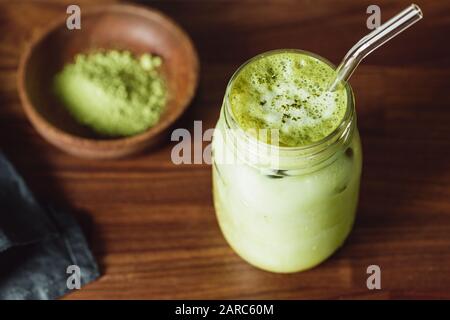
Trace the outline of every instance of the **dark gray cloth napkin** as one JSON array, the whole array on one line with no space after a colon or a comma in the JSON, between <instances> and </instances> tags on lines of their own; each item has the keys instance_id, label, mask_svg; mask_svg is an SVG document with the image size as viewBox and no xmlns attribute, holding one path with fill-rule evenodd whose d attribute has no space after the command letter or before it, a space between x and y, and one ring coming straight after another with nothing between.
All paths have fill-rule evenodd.
<instances>
[{"instance_id":1,"label":"dark gray cloth napkin","mask_svg":"<svg viewBox=\"0 0 450 320\"><path fill-rule=\"evenodd\" d=\"M44 207L39 204L16 171L0 151L0 299L55 299L72 290L67 286L68 278L72 276L69 282L73 283L73 269L66 270L70 266L77 266L81 272L79 279L82 286L96 279L99 275L98 267L90 251L84 235L74 218L67 212L57 209Z\"/></svg>"}]
</instances>

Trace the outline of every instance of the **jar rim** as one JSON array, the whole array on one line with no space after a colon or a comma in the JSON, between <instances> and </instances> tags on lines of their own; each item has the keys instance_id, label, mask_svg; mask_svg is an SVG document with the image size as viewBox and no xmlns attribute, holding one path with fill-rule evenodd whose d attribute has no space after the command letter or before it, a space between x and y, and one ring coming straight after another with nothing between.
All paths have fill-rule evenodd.
<instances>
[{"instance_id":1,"label":"jar rim","mask_svg":"<svg viewBox=\"0 0 450 320\"><path fill-rule=\"evenodd\" d=\"M355 106L353 90L348 82L345 83L345 87L347 95L346 111L339 124L335 129L326 136L315 142L300 146L290 147L292 146L280 146L269 144L263 141L261 141L247 133L240 125L232 112L230 100L230 90L236 78L246 66L255 61L264 57L281 53L297 53L309 56L324 62L334 70L336 70L336 66L328 60L314 53L305 50L295 49L276 49L261 53L247 60L234 72L227 85L224 99L225 119L227 123L231 120L234 128L240 129L247 139L256 143L264 145L269 148L275 148L282 152L308 152L308 150L316 150L322 146L328 147L331 141L345 132L354 118L355 111Z\"/></svg>"}]
</instances>

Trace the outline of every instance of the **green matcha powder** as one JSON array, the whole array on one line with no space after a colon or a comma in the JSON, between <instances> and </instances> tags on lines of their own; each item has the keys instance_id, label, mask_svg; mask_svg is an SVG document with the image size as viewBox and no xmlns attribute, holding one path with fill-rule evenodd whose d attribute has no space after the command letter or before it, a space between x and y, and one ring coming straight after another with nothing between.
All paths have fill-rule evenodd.
<instances>
[{"instance_id":1,"label":"green matcha powder","mask_svg":"<svg viewBox=\"0 0 450 320\"><path fill-rule=\"evenodd\" d=\"M160 57L144 54L138 58L126 51L114 51L108 51L77 55L74 63L66 65L60 73L54 78L54 90L56 94L73 117L80 123L90 128L97 133L106 136L128 136L142 132L155 125L158 121L166 103L167 95L164 81L158 70L162 62Z\"/></svg>"}]
</instances>

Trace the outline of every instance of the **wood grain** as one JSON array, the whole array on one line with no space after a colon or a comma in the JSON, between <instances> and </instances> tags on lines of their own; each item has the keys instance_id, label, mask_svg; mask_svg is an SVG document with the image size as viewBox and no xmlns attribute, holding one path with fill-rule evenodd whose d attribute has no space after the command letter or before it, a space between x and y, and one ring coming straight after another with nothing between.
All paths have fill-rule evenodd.
<instances>
[{"instance_id":1,"label":"wood grain","mask_svg":"<svg viewBox=\"0 0 450 320\"><path fill-rule=\"evenodd\" d=\"M359 125L364 151L364 162L361 195L356 225L346 245L329 260L313 270L291 275L277 275L255 269L238 258L224 241L216 222L211 199L210 167L206 165L175 166L170 160L171 143L133 158L115 161L83 160L64 154L46 143L28 123L19 103L15 82L19 57L28 39L52 20L65 14L67 1L2 1L0 7L0 147L15 164L39 198L71 209L80 220L102 269L102 278L79 291L66 295L67 299L138 298L146 299L191 298L342 298L347 299L450 298L450 44L448 40L450 29L450 2L417 0L424 12L425 19L365 60L350 81L355 91ZM337 63L354 42L366 33L366 8L373 1L152 1L145 4L159 9L180 23L191 36L199 52L201 64L200 86L196 97L184 118L176 126L192 129L193 120L203 120L204 128L213 127L218 115L226 84L234 70L248 58L268 49L295 47L315 52ZM382 268L382 291L369 291L366 287L366 268L373 263ZM410 1L378 1L384 21L408 5ZM81 7L90 5L89 1L81 1Z\"/></svg>"}]
</instances>

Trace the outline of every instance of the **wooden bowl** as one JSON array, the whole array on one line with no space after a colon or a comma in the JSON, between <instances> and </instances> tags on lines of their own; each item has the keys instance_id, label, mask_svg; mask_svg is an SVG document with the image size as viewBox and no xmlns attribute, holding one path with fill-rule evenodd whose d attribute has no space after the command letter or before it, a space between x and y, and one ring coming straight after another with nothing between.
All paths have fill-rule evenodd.
<instances>
[{"instance_id":1,"label":"wooden bowl","mask_svg":"<svg viewBox=\"0 0 450 320\"><path fill-rule=\"evenodd\" d=\"M118 158L138 152L161 141L172 123L183 113L193 97L198 81L198 58L193 44L184 31L171 20L158 11L131 5L112 5L81 10L81 30L68 30L66 26L66 17L46 30L28 46L21 58L18 76L18 88L23 107L32 124L43 137L58 148L76 156L92 158ZM143 133L123 138L107 138L98 135L86 127L77 123L69 114L65 107L58 101L52 91L52 84L55 74L61 70L66 63L73 62L74 56L79 53L94 51L100 49L110 49L127 50L137 55L151 53L163 57L162 75L165 79L168 90L168 102L158 123Z\"/></svg>"}]
</instances>

